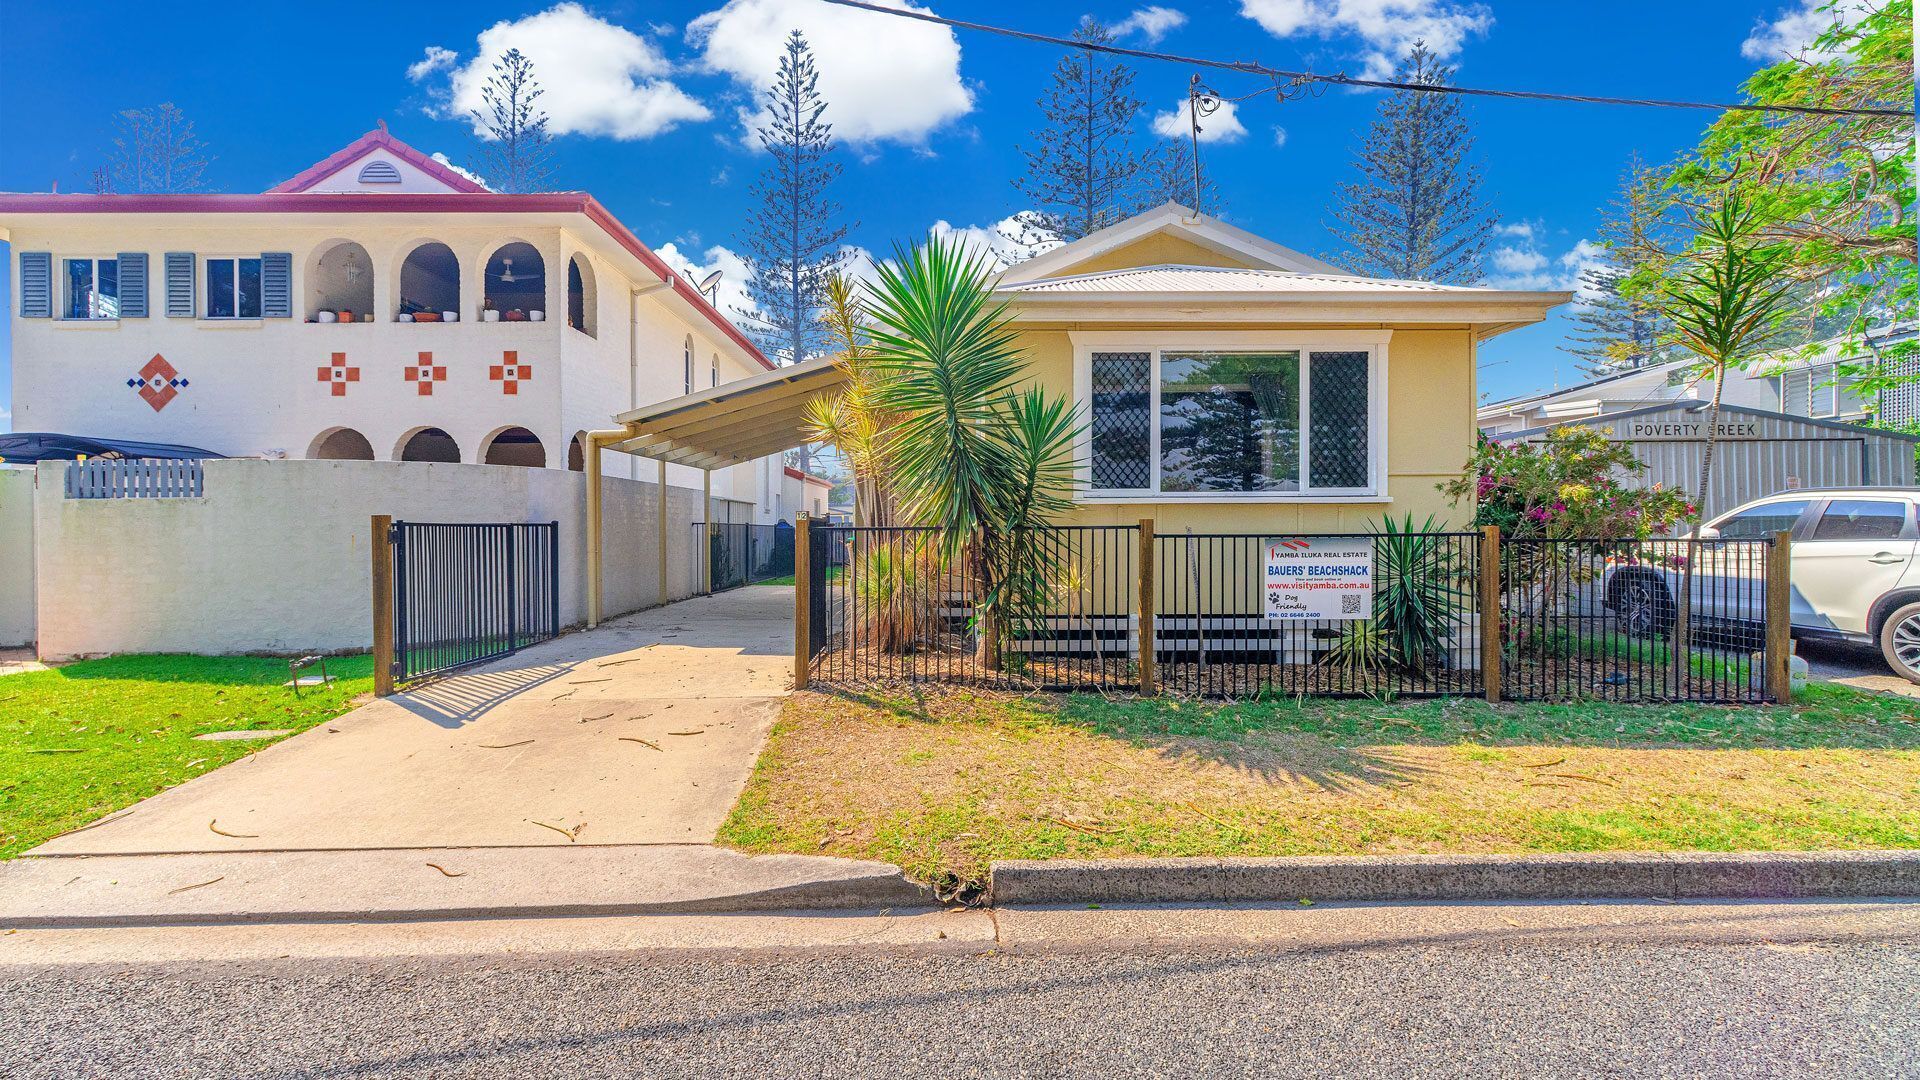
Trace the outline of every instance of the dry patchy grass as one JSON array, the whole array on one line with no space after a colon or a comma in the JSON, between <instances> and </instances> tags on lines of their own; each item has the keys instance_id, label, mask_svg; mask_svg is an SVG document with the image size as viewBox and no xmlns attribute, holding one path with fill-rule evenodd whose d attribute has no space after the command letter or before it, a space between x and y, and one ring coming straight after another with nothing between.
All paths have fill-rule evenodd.
<instances>
[{"instance_id":1,"label":"dry patchy grass","mask_svg":"<svg viewBox=\"0 0 1920 1080\"><path fill-rule=\"evenodd\" d=\"M789 702L752 780L722 831L720 840L749 851L833 854L895 862L920 879L978 881L993 859L1083 857L1920 847L1920 722L1910 701L1818 686L1794 709L1616 705L1498 706L1469 701L1218 704L947 692L931 696L796 694Z\"/></svg>"}]
</instances>

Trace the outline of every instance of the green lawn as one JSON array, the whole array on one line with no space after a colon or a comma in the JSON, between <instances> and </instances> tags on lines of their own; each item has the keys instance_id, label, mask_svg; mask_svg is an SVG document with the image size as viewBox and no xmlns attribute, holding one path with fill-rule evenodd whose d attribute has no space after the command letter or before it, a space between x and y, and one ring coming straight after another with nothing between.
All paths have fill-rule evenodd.
<instances>
[{"instance_id":1,"label":"green lawn","mask_svg":"<svg viewBox=\"0 0 1920 1080\"><path fill-rule=\"evenodd\" d=\"M977 882L995 858L1870 848L1920 847L1920 701L1817 684L1790 708L1592 704L1490 706L1476 699L1219 703L1090 695L1020 696L951 691L923 696L798 693L790 699L754 775L719 837L747 851L830 854L895 862L921 880Z\"/></svg>"},{"instance_id":2,"label":"green lawn","mask_svg":"<svg viewBox=\"0 0 1920 1080\"><path fill-rule=\"evenodd\" d=\"M299 697L281 686L288 678L286 660L273 658L139 655L75 663L56 669L0 677L0 858L9 858L47 839L267 746L273 740L206 742L192 740L195 734L236 729L305 729L346 712L357 697L372 692L371 659L365 656L329 658L327 668L338 679L329 687L304 689Z\"/></svg>"}]
</instances>

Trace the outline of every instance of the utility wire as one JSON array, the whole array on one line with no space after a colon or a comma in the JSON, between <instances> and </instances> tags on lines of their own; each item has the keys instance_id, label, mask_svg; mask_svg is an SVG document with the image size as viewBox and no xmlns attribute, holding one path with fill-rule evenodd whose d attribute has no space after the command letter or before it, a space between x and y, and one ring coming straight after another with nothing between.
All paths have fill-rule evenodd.
<instances>
[{"instance_id":1,"label":"utility wire","mask_svg":"<svg viewBox=\"0 0 1920 1080\"><path fill-rule=\"evenodd\" d=\"M1340 74L1322 74L1273 68L1251 62L1218 60L1093 43L938 16L930 13L889 7L863 0L822 0L828 4L1046 44L1148 60L1191 65L1304 84L1317 83L1354 87L1527 100L1723 111L1907 118L1915 116L1914 109L1867 107L1862 108L1797 105L1760 105L1749 103L1714 103L1664 99L1628 98L1495 89L1356 78Z\"/></svg>"}]
</instances>

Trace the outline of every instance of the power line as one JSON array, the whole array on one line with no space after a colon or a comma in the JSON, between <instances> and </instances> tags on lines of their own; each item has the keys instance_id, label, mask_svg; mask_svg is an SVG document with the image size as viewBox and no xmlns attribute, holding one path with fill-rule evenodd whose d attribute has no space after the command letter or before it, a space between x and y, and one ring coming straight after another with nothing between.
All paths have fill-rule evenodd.
<instances>
[{"instance_id":1,"label":"power line","mask_svg":"<svg viewBox=\"0 0 1920 1080\"><path fill-rule=\"evenodd\" d=\"M930 13L893 8L862 0L822 0L838 6L1046 44L1141 59L1184 64L1303 84L1315 83L1355 87L1526 100L1706 110L1819 115L1907 118L1915 116L1914 109L1833 107L1800 105L1759 105L1748 103L1714 103L1664 99L1611 97L1468 87L1354 78L1343 74L1322 74L1273 68L1250 62L1218 60L1087 42L938 16Z\"/></svg>"}]
</instances>

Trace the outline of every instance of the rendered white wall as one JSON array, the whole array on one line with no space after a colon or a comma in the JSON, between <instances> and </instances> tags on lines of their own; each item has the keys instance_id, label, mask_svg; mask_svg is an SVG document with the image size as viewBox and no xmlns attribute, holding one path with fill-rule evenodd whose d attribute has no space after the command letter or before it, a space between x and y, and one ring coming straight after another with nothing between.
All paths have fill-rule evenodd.
<instances>
[{"instance_id":1,"label":"rendered white wall","mask_svg":"<svg viewBox=\"0 0 1920 1080\"><path fill-rule=\"evenodd\" d=\"M0 648L31 644L35 637L34 532L33 526L34 495L34 471L23 468L0 468Z\"/></svg>"},{"instance_id":2,"label":"rendered white wall","mask_svg":"<svg viewBox=\"0 0 1920 1080\"><path fill-rule=\"evenodd\" d=\"M581 623L585 612L584 475L559 470L390 462L213 460L206 462L204 498L69 500L63 494L63 462L40 466L36 552L40 655L48 659L130 652L244 653L362 650L371 646L369 518L377 513L419 522L559 521L562 624ZM658 600L658 495L653 484L608 477L604 510L606 612L611 615L650 606ZM691 596L696 583L691 526L702 514L701 492L669 488L669 597ZM0 555L0 577L6 577L9 556Z\"/></svg>"}]
</instances>

